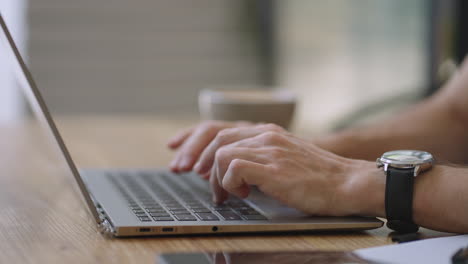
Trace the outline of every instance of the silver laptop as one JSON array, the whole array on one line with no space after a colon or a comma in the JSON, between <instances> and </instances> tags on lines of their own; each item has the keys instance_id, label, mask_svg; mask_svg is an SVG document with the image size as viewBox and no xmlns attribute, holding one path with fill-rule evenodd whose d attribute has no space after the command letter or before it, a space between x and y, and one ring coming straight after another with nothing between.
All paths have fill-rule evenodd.
<instances>
[{"instance_id":1,"label":"silver laptop","mask_svg":"<svg viewBox=\"0 0 468 264\"><path fill-rule=\"evenodd\" d=\"M248 199L242 200L231 197L223 205L216 205L211 202L209 184L193 173L174 174L165 169L82 169L78 170L59 132L47 107L8 30L0 13L1 31L0 35L1 49L14 69L19 83L37 117L52 134L74 176L89 209L102 233L108 236L118 237L133 236L190 234L282 232L329 230L362 230L382 227L382 221L371 217L320 217L308 216L292 208L286 207L254 190Z\"/></svg>"}]
</instances>

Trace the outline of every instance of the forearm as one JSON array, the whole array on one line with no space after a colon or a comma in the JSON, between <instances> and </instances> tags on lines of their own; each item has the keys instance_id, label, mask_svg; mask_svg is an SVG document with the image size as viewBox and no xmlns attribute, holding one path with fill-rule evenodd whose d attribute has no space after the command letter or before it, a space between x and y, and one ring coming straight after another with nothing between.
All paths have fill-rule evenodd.
<instances>
[{"instance_id":1,"label":"forearm","mask_svg":"<svg viewBox=\"0 0 468 264\"><path fill-rule=\"evenodd\" d=\"M440 165L436 165L433 169L416 177L415 184L413 206L413 215L414 221L422 226L438 230L450 232L468 233L468 168L455 167Z\"/></svg>"},{"instance_id":2,"label":"forearm","mask_svg":"<svg viewBox=\"0 0 468 264\"><path fill-rule=\"evenodd\" d=\"M436 164L432 169L417 176L415 180L413 199L413 219L416 224L424 227L442 231L461 233L468 233L468 168L463 168ZM348 199L353 202L349 205L354 206L356 214L385 217L384 201L385 185L385 176L382 170L376 168L374 162L356 161L351 170L355 172L350 176L350 183L348 186Z\"/></svg>"},{"instance_id":3,"label":"forearm","mask_svg":"<svg viewBox=\"0 0 468 264\"><path fill-rule=\"evenodd\" d=\"M374 160L384 152L391 150L402 149L415 149L424 150L430 152L439 160L450 160L451 162L462 163L467 162L468 137L466 133L468 125L460 119L459 115L454 115L449 102L445 100L442 96L436 96L417 105L407 110L396 117L367 126L349 129L323 138L316 141L317 145L334 153L343 156L357 159Z\"/></svg>"}]
</instances>

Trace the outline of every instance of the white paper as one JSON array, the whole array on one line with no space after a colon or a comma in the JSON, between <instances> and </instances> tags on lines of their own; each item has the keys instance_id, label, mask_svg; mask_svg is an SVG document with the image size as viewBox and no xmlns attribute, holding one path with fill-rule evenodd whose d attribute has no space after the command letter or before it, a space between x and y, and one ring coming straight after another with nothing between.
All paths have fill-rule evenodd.
<instances>
[{"instance_id":1,"label":"white paper","mask_svg":"<svg viewBox=\"0 0 468 264\"><path fill-rule=\"evenodd\" d=\"M355 251L355 253L366 260L373 261L380 263L423 263L428 264L435 263L440 264L447 263L447 264L451 263L451 258L460 248L468 246L468 235L461 235L459 236L455 236L429 239L386 246L363 249Z\"/></svg>"}]
</instances>

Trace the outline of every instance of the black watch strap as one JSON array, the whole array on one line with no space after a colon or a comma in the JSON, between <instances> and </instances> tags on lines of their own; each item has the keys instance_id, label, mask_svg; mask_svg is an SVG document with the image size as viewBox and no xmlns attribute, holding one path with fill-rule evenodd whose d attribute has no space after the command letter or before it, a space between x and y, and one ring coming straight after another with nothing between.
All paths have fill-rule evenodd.
<instances>
[{"instance_id":1,"label":"black watch strap","mask_svg":"<svg viewBox=\"0 0 468 264\"><path fill-rule=\"evenodd\" d=\"M412 214L413 216L413 210L412 206L413 202L414 176L414 169L401 169L389 167L386 173L385 208L387 219L387 225L389 228L401 233L417 232L419 228L413 221Z\"/></svg>"}]
</instances>

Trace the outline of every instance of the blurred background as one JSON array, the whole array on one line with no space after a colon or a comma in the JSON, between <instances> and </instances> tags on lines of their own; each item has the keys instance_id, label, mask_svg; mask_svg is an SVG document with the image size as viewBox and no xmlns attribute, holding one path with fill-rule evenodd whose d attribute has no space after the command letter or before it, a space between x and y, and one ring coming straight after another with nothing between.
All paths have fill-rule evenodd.
<instances>
[{"instance_id":1,"label":"blurred background","mask_svg":"<svg viewBox=\"0 0 468 264\"><path fill-rule=\"evenodd\" d=\"M245 87L276 87L292 90L301 99L295 120L296 129L321 133L387 115L432 93L448 78L465 53L466 46L466 5L464 0L313 0L270 1L266 0L202 0L194 1L172 0L97 1L91 0L1 0L0 9L53 113L64 115L152 115L172 117L197 118L197 94L202 89L241 85ZM12 120L25 111L25 105L5 60L0 60L0 121Z\"/></svg>"}]
</instances>

